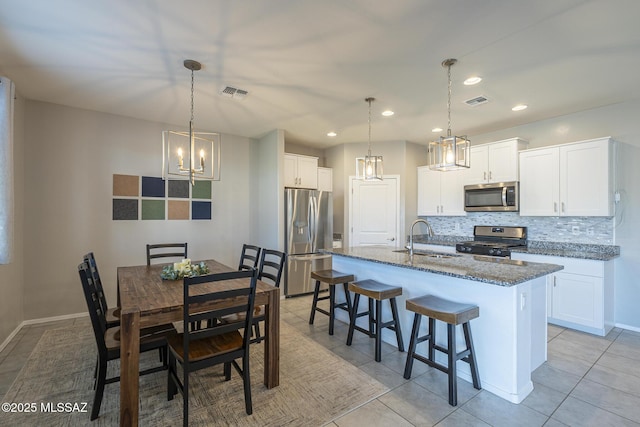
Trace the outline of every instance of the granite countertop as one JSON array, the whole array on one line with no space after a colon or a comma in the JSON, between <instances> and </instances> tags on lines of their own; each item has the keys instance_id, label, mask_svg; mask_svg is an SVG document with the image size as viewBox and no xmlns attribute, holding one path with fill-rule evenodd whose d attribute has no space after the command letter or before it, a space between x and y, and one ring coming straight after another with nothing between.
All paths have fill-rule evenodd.
<instances>
[{"instance_id":1,"label":"granite countertop","mask_svg":"<svg viewBox=\"0 0 640 427\"><path fill-rule=\"evenodd\" d=\"M384 246L367 246L363 247L353 247L327 250L323 251L335 255L375 262L392 266L417 270L507 287L513 286L563 269L561 265L526 262L500 258L482 257L458 254L445 254L440 258L432 256L419 255L420 253L435 255L440 254L432 251L416 251L412 259L407 252L397 252L392 248Z\"/></svg>"},{"instance_id":2,"label":"granite countertop","mask_svg":"<svg viewBox=\"0 0 640 427\"><path fill-rule=\"evenodd\" d=\"M603 245L542 241L535 241L529 240L527 248L512 248L512 252L528 254L552 256L590 260L608 261L620 256L620 247L615 245ZM414 237L414 243L419 244L426 244L446 246L454 246L459 242L473 240L473 237L457 236L439 236L429 237L425 235L419 235Z\"/></svg>"}]
</instances>

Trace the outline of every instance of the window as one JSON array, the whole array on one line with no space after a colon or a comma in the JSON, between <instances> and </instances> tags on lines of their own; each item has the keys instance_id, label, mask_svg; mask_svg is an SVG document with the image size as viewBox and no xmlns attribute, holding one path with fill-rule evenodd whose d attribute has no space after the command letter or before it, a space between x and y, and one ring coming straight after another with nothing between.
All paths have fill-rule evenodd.
<instances>
[{"instance_id":1,"label":"window","mask_svg":"<svg viewBox=\"0 0 640 427\"><path fill-rule=\"evenodd\" d=\"M13 111L14 87L12 81L4 77L0 77L0 194L0 264L6 264L10 262L12 251L13 227Z\"/></svg>"}]
</instances>

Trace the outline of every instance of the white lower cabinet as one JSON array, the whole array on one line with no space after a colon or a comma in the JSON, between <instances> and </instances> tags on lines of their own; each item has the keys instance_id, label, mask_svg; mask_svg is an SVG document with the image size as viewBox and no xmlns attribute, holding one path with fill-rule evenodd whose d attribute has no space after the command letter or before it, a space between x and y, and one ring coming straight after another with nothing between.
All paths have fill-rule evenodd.
<instances>
[{"instance_id":1,"label":"white lower cabinet","mask_svg":"<svg viewBox=\"0 0 640 427\"><path fill-rule=\"evenodd\" d=\"M549 323L603 336L607 334L613 327L613 304L614 280L613 261L602 261L516 253L512 253L512 259L526 261L563 265L565 269L547 276L547 315Z\"/></svg>"}]
</instances>

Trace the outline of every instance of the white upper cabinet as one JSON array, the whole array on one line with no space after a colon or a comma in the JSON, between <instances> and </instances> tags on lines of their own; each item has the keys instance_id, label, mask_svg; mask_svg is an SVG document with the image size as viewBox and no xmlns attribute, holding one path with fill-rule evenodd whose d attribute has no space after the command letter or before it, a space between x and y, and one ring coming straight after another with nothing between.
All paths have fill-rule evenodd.
<instances>
[{"instance_id":1,"label":"white upper cabinet","mask_svg":"<svg viewBox=\"0 0 640 427\"><path fill-rule=\"evenodd\" d=\"M463 186L465 171L461 170L449 171L444 172L431 170L427 166L417 167L418 178L417 183L418 192L417 203L417 216L459 216L466 215L464 208L464 191Z\"/></svg>"},{"instance_id":2,"label":"white upper cabinet","mask_svg":"<svg viewBox=\"0 0 640 427\"><path fill-rule=\"evenodd\" d=\"M470 163L471 167L465 172L464 185L517 181L519 180L518 157L519 150L525 149L528 143L520 138L514 138L506 140L487 144L472 146L470 150Z\"/></svg>"},{"instance_id":3,"label":"white upper cabinet","mask_svg":"<svg viewBox=\"0 0 640 427\"><path fill-rule=\"evenodd\" d=\"M318 186L318 158L314 157L285 153L284 158L284 179L285 187L299 188L316 189Z\"/></svg>"},{"instance_id":4,"label":"white upper cabinet","mask_svg":"<svg viewBox=\"0 0 640 427\"><path fill-rule=\"evenodd\" d=\"M520 216L613 216L613 180L612 176L613 142L609 137L537 149L523 151L520 155Z\"/></svg>"},{"instance_id":5,"label":"white upper cabinet","mask_svg":"<svg viewBox=\"0 0 640 427\"><path fill-rule=\"evenodd\" d=\"M318 174L318 182L317 189L320 191L332 192L332 168L319 167L317 168Z\"/></svg>"}]
</instances>

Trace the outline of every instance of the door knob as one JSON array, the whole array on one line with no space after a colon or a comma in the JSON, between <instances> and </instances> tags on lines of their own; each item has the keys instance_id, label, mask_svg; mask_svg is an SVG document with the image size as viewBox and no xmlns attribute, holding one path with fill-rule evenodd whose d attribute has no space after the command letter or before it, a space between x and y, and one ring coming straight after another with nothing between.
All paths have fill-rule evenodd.
<instances>
[{"instance_id":1,"label":"door knob","mask_svg":"<svg viewBox=\"0 0 640 427\"><path fill-rule=\"evenodd\" d=\"M395 241L395 237L393 237L391 238L386 239L389 241Z\"/></svg>"}]
</instances>

